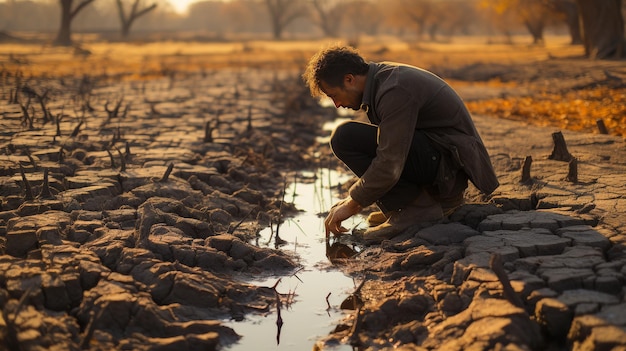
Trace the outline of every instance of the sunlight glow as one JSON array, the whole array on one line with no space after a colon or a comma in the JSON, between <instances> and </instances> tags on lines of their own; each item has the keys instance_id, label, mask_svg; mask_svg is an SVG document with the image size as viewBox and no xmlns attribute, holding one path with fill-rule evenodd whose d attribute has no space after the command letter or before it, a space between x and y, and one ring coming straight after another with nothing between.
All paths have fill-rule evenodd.
<instances>
[{"instance_id":1,"label":"sunlight glow","mask_svg":"<svg viewBox=\"0 0 626 351\"><path fill-rule=\"evenodd\" d=\"M170 0L169 2L177 13L182 14L186 13L190 4L199 1L197 0Z\"/></svg>"}]
</instances>

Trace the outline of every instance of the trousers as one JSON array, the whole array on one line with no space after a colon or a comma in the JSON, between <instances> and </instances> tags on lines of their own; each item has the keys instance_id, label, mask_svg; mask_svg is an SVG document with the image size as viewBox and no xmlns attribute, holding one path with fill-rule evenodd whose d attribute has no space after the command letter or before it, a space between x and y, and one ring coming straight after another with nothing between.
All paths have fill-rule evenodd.
<instances>
[{"instance_id":1,"label":"trousers","mask_svg":"<svg viewBox=\"0 0 626 351\"><path fill-rule=\"evenodd\" d=\"M385 213L403 208L417 198L424 190L432 185L436 177L441 155L439 151L433 147L430 140L423 132L416 130L414 134L410 149L400 178L393 187L376 202L377 206ZM376 155L378 130L377 125L355 121L348 121L338 126L331 134L330 145L334 155L346 165L357 177L362 177Z\"/></svg>"}]
</instances>

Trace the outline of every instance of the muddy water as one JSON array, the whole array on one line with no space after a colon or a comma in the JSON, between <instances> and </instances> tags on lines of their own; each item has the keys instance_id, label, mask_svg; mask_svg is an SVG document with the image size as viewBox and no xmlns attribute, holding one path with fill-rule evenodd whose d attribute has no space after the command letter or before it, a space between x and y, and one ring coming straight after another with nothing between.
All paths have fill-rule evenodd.
<instances>
[{"instance_id":1,"label":"muddy water","mask_svg":"<svg viewBox=\"0 0 626 351\"><path fill-rule=\"evenodd\" d=\"M338 267L332 264L327 256L326 243L323 223L324 215L330 206L338 200L330 185L335 186L344 181L336 172L323 171L300 173L300 180L290 186L286 192L286 202L292 200L298 209L302 210L301 214L282 223L278 229L278 235L282 243L281 250L294 254L298 257L303 268L293 276L269 277L253 281L254 285L272 287L276 284L276 290L282 294L293 294L289 302L283 305L280 312L283 324L278 335L276 308L272 307L271 311L264 315L247 315L243 321L226 321L225 324L234 329L242 337L238 343L225 349L230 351L269 350L311 350L317 339L328 334L345 314L338 306L356 288L353 279L341 273ZM276 228L268 228L262 231L258 242L259 246L276 247ZM362 224L363 218L359 217L343 223L350 228ZM341 345L337 350L345 349Z\"/></svg>"}]
</instances>

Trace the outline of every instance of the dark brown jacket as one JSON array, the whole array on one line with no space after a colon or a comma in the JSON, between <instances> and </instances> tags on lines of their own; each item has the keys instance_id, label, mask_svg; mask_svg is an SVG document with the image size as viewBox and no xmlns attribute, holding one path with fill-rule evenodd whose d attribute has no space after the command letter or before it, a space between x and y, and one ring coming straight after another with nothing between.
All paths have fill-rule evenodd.
<instances>
[{"instance_id":1,"label":"dark brown jacket","mask_svg":"<svg viewBox=\"0 0 626 351\"><path fill-rule=\"evenodd\" d=\"M487 151L462 100L446 82L432 73L416 67L388 62L383 63L370 63L361 107L366 110L370 122L378 126L378 142L377 155L366 172L350 189L350 196L362 206L370 205L390 190L399 179L412 142L413 134L416 129L422 130L443 154L435 184L440 197L452 197L465 189L468 177L482 193L491 194L499 185Z\"/></svg>"}]
</instances>

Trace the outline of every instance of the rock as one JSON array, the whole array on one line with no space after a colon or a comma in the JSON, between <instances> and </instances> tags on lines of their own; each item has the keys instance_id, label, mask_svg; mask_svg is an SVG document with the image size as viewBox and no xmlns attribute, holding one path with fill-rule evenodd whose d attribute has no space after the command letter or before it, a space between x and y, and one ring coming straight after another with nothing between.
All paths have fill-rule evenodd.
<instances>
[{"instance_id":1,"label":"rock","mask_svg":"<svg viewBox=\"0 0 626 351\"><path fill-rule=\"evenodd\" d=\"M594 229L590 226L586 225L582 225L578 226L573 226L557 229L556 234L562 237L572 239L573 245L583 245L598 248L604 251L610 247L610 243L609 239Z\"/></svg>"},{"instance_id":2,"label":"rock","mask_svg":"<svg viewBox=\"0 0 626 351\"><path fill-rule=\"evenodd\" d=\"M598 316L586 315L575 317L568 335L569 342L573 345L572 350L580 351L585 350L615 350L626 345L626 332L623 327L608 324L607 321Z\"/></svg>"},{"instance_id":3,"label":"rock","mask_svg":"<svg viewBox=\"0 0 626 351\"><path fill-rule=\"evenodd\" d=\"M58 273L53 272L49 272L42 275L42 280L41 287L45 299L44 303L45 307L55 311L61 311L65 310L69 307L71 302L67 292L67 289L63 280L58 275Z\"/></svg>"},{"instance_id":4,"label":"rock","mask_svg":"<svg viewBox=\"0 0 626 351\"><path fill-rule=\"evenodd\" d=\"M414 270L420 267L430 265L440 260L444 255L444 251L434 250L429 248L425 246L420 246L407 253L400 263L400 267L404 270Z\"/></svg>"},{"instance_id":5,"label":"rock","mask_svg":"<svg viewBox=\"0 0 626 351\"><path fill-rule=\"evenodd\" d=\"M619 303L619 298L615 296L600 292L592 290L580 289L574 289L572 290L568 290L563 292L557 299L568 306L572 307L578 304L585 303L614 304Z\"/></svg>"},{"instance_id":6,"label":"rock","mask_svg":"<svg viewBox=\"0 0 626 351\"><path fill-rule=\"evenodd\" d=\"M462 224L452 222L454 223L442 224L437 224L421 230L416 234L417 237L425 240L434 245L449 245L455 243L460 243L469 237L481 234L474 229Z\"/></svg>"},{"instance_id":7,"label":"rock","mask_svg":"<svg viewBox=\"0 0 626 351\"><path fill-rule=\"evenodd\" d=\"M23 230L11 231L7 233L6 238L5 250L6 254L11 255L17 257L25 257L28 252L38 247L38 239L37 232L32 229Z\"/></svg>"},{"instance_id":8,"label":"rock","mask_svg":"<svg viewBox=\"0 0 626 351\"><path fill-rule=\"evenodd\" d=\"M549 298L543 298L537 303L535 309L535 318L545 331L549 337L551 341L565 340L574 316L573 311L565 304L557 299Z\"/></svg>"}]
</instances>

